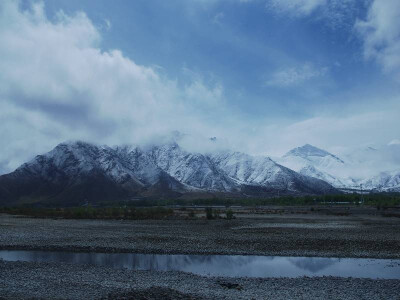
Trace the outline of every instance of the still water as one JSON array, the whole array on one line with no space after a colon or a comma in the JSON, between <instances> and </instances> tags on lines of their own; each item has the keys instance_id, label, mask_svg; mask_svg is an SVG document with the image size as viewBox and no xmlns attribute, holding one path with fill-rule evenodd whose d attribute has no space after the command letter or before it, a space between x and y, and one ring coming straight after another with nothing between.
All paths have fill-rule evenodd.
<instances>
[{"instance_id":1,"label":"still water","mask_svg":"<svg viewBox=\"0 0 400 300\"><path fill-rule=\"evenodd\" d=\"M0 259L7 261L54 262L85 264L115 268L123 268L137 270L169 271L174 270L188 272L200 275L211 276L242 277L285 277L314 276L332 276L366 278L400 279L400 260L372 259L342 258L298 257L260 256L216 255L166 255L119 253L82 253L38 251L0 250Z\"/></svg>"}]
</instances>

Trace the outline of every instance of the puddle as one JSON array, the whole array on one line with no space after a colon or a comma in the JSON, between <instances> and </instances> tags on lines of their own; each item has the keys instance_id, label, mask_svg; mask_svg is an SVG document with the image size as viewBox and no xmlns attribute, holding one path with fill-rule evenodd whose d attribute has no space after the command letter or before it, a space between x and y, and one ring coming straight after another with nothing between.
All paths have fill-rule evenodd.
<instances>
[{"instance_id":1,"label":"puddle","mask_svg":"<svg viewBox=\"0 0 400 300\"><path fill-rule=\"evenodd\" d=\"M297 257L263 256L215 255L165 255L122 253L85 253L63 252L7 250L0 250L0 259L7 261L54 262L85 264L115 268L124 268L134 270L173 271L181 271L206 276L243 277L272 277L331 276L365 278L400 279L400 260L379 259L343 258Z\"/></svg>"}]
</instances>

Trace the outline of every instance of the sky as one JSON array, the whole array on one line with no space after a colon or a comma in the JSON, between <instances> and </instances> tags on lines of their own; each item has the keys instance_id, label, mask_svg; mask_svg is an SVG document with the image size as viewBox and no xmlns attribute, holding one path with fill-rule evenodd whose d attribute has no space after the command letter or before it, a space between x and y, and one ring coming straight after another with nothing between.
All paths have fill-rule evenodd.
<instances>
[{"instance_id":1,"label":"sky","mask_svg":"<svg viewBox=\"0 0 400 300\"><path fill-rule=\"evenodd\" d=\"M0 173L10 172L24 162L66 140L83 140L100 144L144 144L162 142L175 131L185 134L182 143L188 150L201 152L227 148L254 154L280 156L292 148L308 143L338 154L360 147L387 144L400 139L400 0L135 0L98 1L82 0L1 0L0 8ZM208 143L208 137L217 137L218 142Z\"/></svg>"}]
</instances>

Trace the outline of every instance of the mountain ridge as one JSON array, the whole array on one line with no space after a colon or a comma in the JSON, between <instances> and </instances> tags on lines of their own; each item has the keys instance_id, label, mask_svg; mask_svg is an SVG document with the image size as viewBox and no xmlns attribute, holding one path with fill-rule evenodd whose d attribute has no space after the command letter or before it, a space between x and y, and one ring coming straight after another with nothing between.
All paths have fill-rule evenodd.
<instances>
[{"instance_id":1,"label":"mountain ridge","mask_svg":"<svg viewBox=\"0 0 400 300\"><path fill-rule=\"evenodd\" d=\"M175 142L144 148L137 146L101 146L79 141L58 144L54 149L23 164L12 173L0 176L0 204L30 202L80 204L86 202L114 201L136 197L181 197L191 193L219 193L240 196L273 196L277 193L292 195L329 193L336 191L332 186L321 180L299 174L275 162L267 157L256 157L238 152L222 152L211 154L192 153L184 150Z\"/></svg>"}]
</instances>

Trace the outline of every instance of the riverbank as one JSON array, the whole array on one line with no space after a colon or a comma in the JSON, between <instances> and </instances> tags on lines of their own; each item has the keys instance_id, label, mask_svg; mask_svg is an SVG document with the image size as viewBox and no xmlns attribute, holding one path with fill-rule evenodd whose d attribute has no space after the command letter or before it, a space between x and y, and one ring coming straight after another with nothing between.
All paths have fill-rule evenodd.
<instances>
[{"instance_id":1,"label":"riverbank","mask_svg":"<svg viewBox=\"0 0 400 300\"><path fill-rule=\"evenodd\" d=\"M174 254L229 254L285 256L349 257L382 258L400 259L400 218L368 214L337 216L318 213L260 214L250 212L232 220L180 219L128 221L118 220L86 220L38 219L5 215L0 215L0 249L51 250L81 252L120 252ZM6 262L0 260L0 298L11 299L180 299L329 299L399 299L400 280L383 280L331 277L267 278L218 278L204 277L182 272L162 272L138 271L62 263Z\"/></svg>"},{"instance_id":2,"label":"riverbank","mask_svg":"<svg viewBox=\"0 0 400 300\"><path fill-rule=\"evenodd\" d=\"M120 270L82 265L48 263L0 262L0 291L4 299L30 299L34 298L49 299L190 299L323 299L398 299L398 292L400 288L400 280L380 280L328 277L311 278L307 277L295 278L268 278L264 279L203 277L181 272L159 272Z\"/></svg>"},{"instance_id":3,"label":"riverbank","mask_svg":"<svg viewBox=\"0 0 400 300\"><path fill-rule=\"evenodd\" d=\"M204 219L174 220L140 220L136 221L40 219L4 215L0 216L0 249L13 249L92 252L121 252L171 254L213 254L287 256L352 257L379 258L400 258L400 219L369 215L331 216L316 214L250 215L232 220L208 220Z\"/></svg>"}]
</instances>

